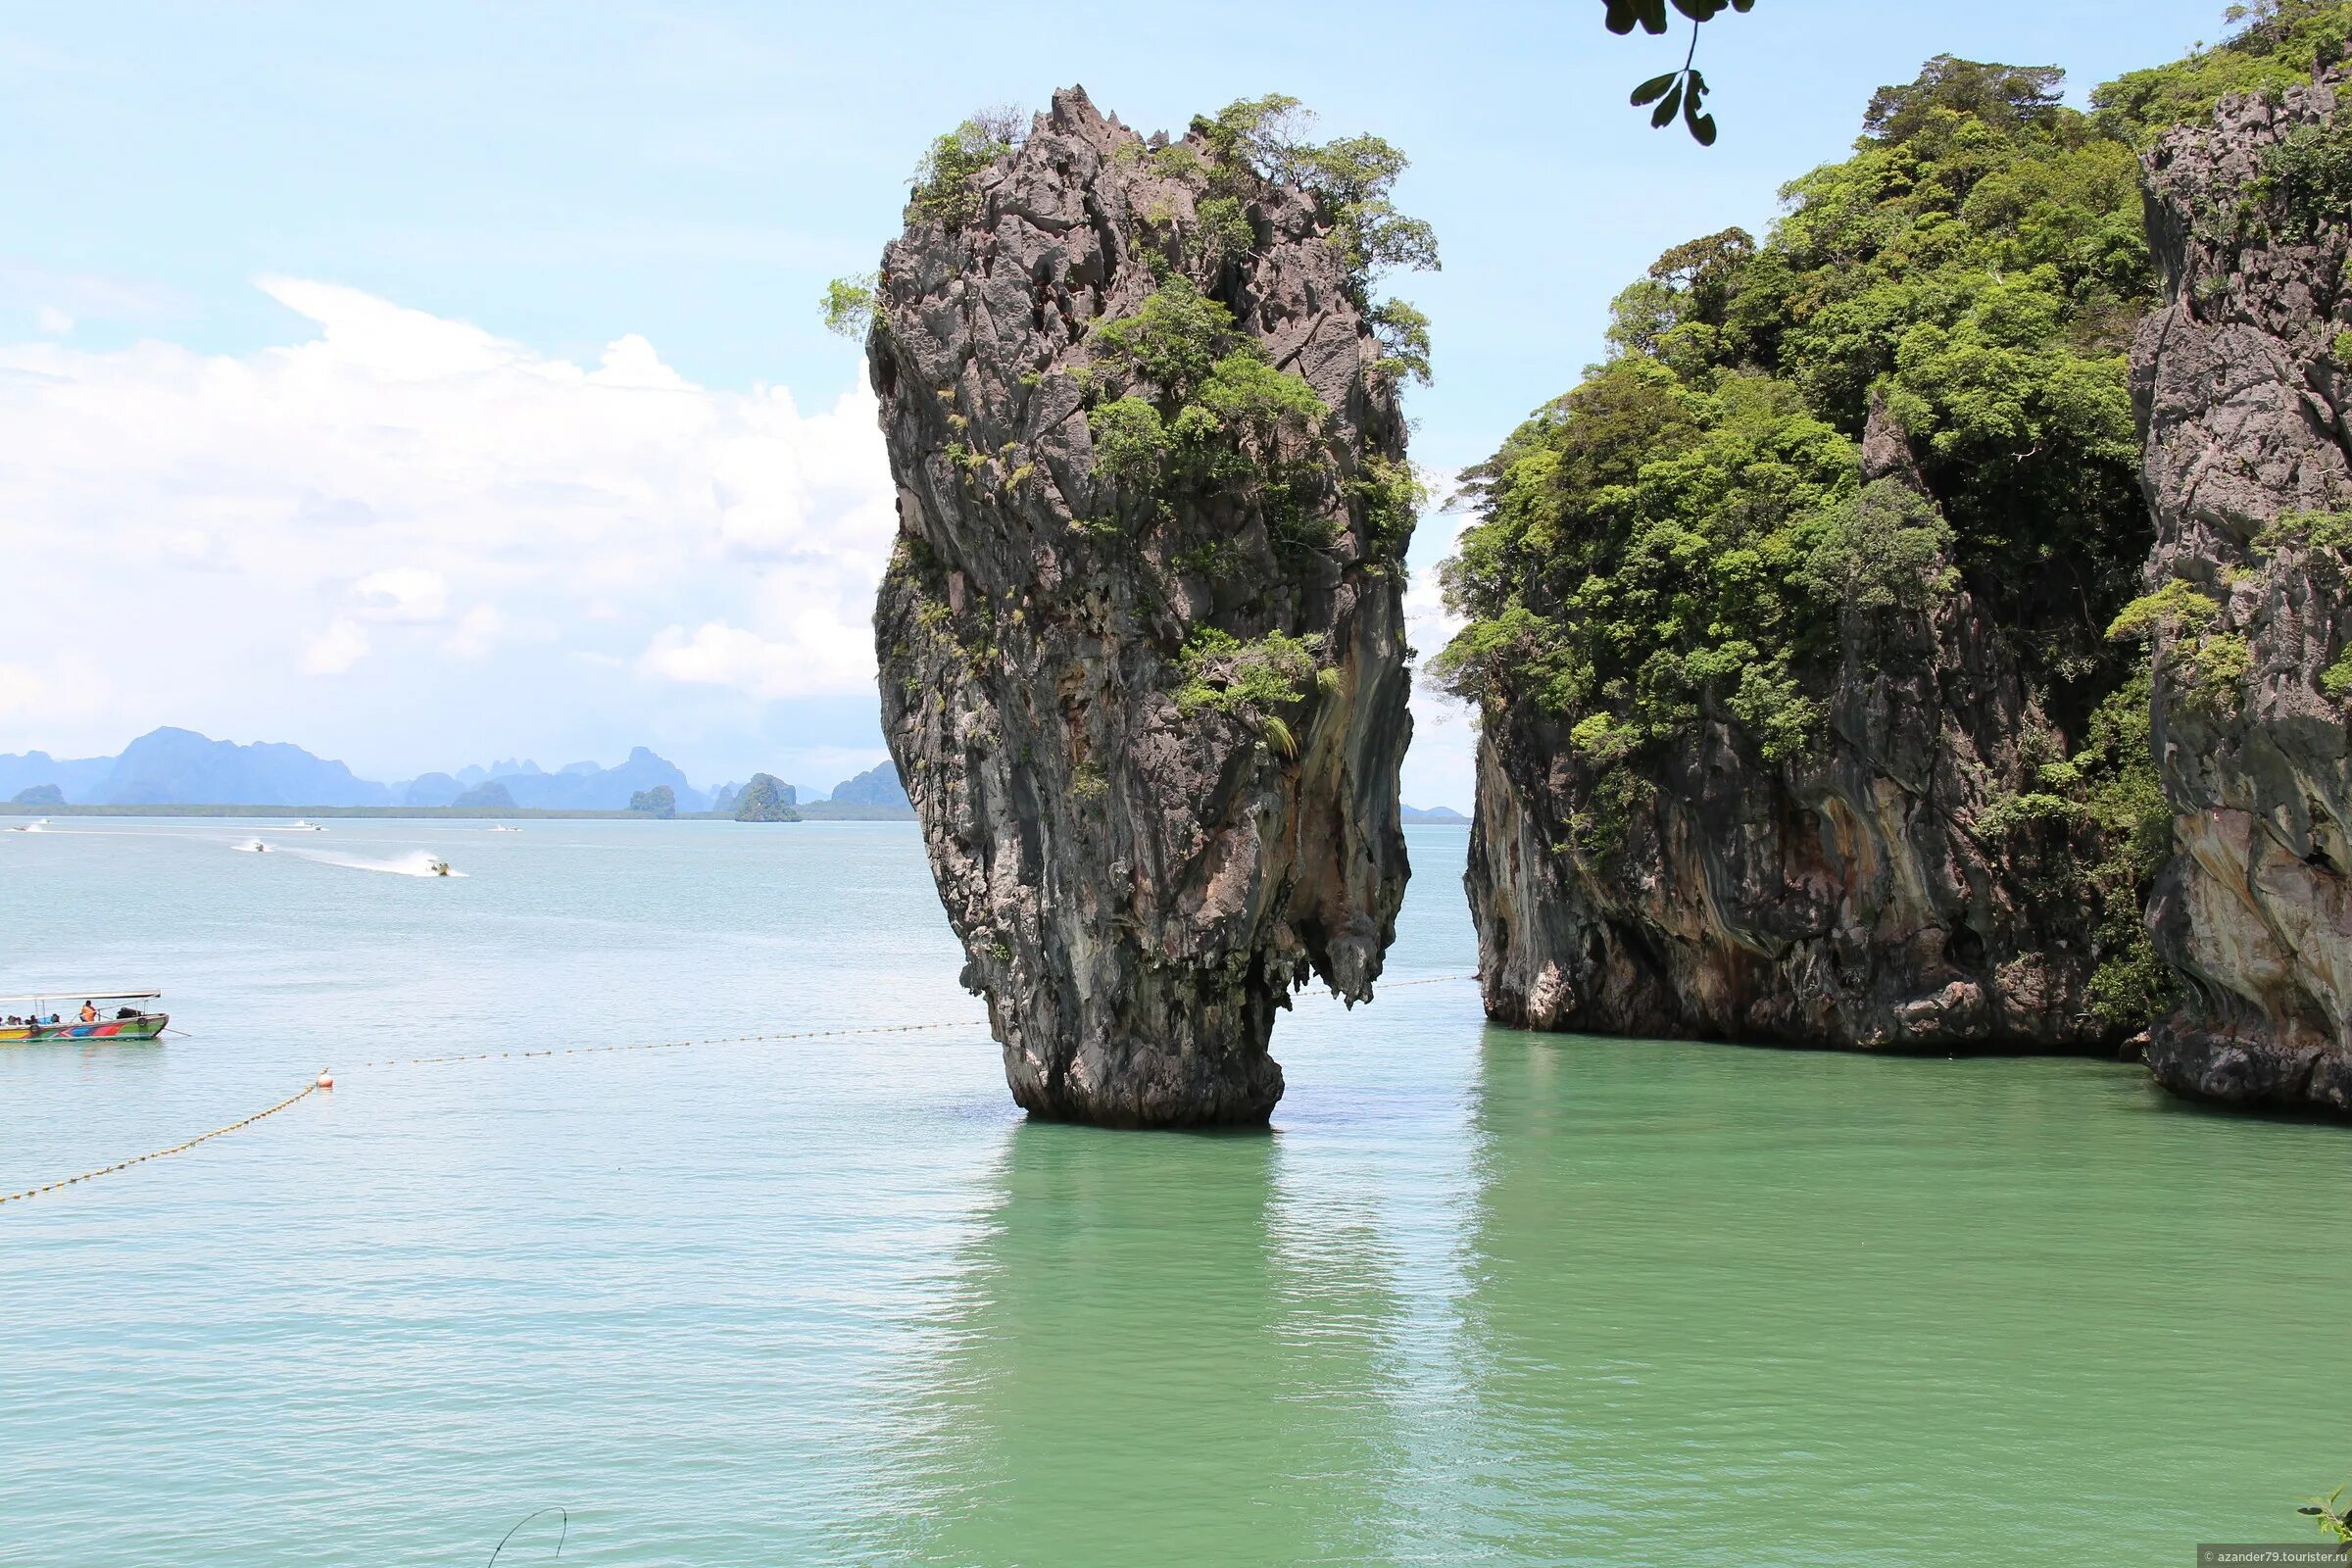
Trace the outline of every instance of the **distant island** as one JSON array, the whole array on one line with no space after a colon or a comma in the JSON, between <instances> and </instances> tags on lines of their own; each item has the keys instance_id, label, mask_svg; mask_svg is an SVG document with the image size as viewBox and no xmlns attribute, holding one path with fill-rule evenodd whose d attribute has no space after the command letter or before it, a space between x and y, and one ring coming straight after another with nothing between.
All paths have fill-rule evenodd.
<instances>
[{"instance_id":1,"label":"distant island","mask_svg":"<svg viewBox=\"0 0 2352 1568\"><path fill-rule=\"evenodd\" d=\"M707 790L694 786L679 767L641 745L615 767L580 760L549 772L529 760L510 760L383 783L359 777L345 764L283 742L241 744L166 726L139 737L117 756L60 760L40 751L0 756L0 812L56 811L129 815L146 808L174 813L266 814L274 811L380 815L590 815L724 818L767 823L814 819L893 820L911 818L906 794L889 762L839 783L827 799L802 800L800 789L767 772Z\"/></svg>"},{"instance_id":2,"label":"distant island","mask_svg":"<svg viewBox=\"0 0 2352 1568\"><path fill-rule=\"evenodd\" d=\"M1466 814L1447 807L1427 808L1405 806L1400 808L1400 821L1406 824L1451 824L1466 825L1470 819Z\"/></svg>"}]
</instances>

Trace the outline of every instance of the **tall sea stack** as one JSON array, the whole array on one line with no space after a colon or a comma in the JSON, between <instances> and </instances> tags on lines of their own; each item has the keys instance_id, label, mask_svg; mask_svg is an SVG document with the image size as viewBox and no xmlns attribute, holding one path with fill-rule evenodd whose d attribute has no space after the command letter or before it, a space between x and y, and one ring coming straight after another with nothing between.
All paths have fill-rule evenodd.
<instances>
[{"instance_id":1,"label":"tall sea stack","mask_svg":"<svg viewBox=\"0 0 2352 1568\"><path fill-rule=\"evenodd\" d=\"M985 995L1014 1099L1033 1113L1123 1126L1263 1123L1284 1087L1267 1046L1275 1011L1312 972L1350 1002L1371 997L1407 876L1396 778L1409 734L1400 565L1413 515L1393 353L1365 297L1364 196L1253 159L1247 124L1202 122L1177 144L1141 138L1071 88L1019 138L1005 126L943 146L879 271L867 356L899 496L901 536L875 612L885 734L918 815L943 904L967 955L963 983Z\"/></svg>"},{"instance_id":2,"label":"tall sea stack","mask_svg":"<svg viewBox=\"0 0 2352 1568\"><path fill-rule=\"evenodd\" d=\"M2342 115L2342 76L2273 95L2227 99L2207 125L2172 132L2147 157L2150 236L2162 270L2165 304L2141 328L2132 357L2133 388L2145 436L2145 486L2159 528L2140 617L2156 637L2154 738L2179 851L2161 875L2151 912L2158 948L2187 983L2185 1001L2156 1027L2148 1060L2159 1081L2182 1093L2229 1102L2352 1114L2352 769L2347 751L2347 701L2352 701L2352 296L2345 279L2352 202L2352 122Z\"/></svg>"}]
</instances>

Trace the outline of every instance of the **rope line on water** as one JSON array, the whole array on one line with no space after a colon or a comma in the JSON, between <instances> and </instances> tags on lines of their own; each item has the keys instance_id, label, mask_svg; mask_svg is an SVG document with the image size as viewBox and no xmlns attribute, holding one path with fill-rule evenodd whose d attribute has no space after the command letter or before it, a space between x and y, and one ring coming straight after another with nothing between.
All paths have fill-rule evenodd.
<instances>
[{"instance_id":1,"label":"rope line on water","mask_svg":"<svg viewBox=\"0 0 2352 1568\"><path fill-rule=\"evenodd\" d=\"M106 1175L119 1172L147 1161L181 1152L209 1141L239 1130L285 1109L319 1090L319 1085L315 1081L296 1094L251 1115L172 1146L64 1179L15 1193L0 1196L0 1204L19 1201Z\"/></svg>"},{"instance_id":2,"label":"rope line on water","mask_svg":"<svg viewBox=\"0 0 2352 1568\"><path fill-rule=\"evenodd\" d=\"M385 1058L358 1063L360 1069L407 1065L456 1063L499 1059L518 1059L577 1054L680 1049L699 1046L759 1043L903 1033L985 1026L985 1019L888 1026L868 1026L821 1030L554 1048Z\"/></svg>"},{"instance_id":3,"label":"rope line on water","mask_svg":"<svg viewBox=\"0 0 2352 1568\"><path fill-rule=\"evenodd\" d=\"M985 1026L985 1018L954 1021L885 1026L862 1026L816 1030L644 1042L382 1058L356 1064L361 1069L408 1065L456 1063L502 1059L521 1059L579 1054L680 1049L700 1046L767 1043L812 1039L910 1033ZM1477 979L1475 972L1388 982L1385 990Z\"/></svg>"},{"instance_id":4,"label":"rope line on water","mask_svg":"<svg viewBox=\"0 0 2352 1568\"><path fill-rule=\"evenodd\" d=\"M408 1065L438 1064L686 1048L704 1046L900 1034L984 1026L984 1019L899 1025L866 1026L722 1037L385 1058L358 1063L361 1069ZM185 1151L249 1126L289 1107L324 1088L322 1079L260 1111L176 1144L60 1180L0 1197L0 1204L24 1200ZM1392 989L1476 979L1477 974L1456 974L1388 982Z\"/></svg>"}]
</instances>

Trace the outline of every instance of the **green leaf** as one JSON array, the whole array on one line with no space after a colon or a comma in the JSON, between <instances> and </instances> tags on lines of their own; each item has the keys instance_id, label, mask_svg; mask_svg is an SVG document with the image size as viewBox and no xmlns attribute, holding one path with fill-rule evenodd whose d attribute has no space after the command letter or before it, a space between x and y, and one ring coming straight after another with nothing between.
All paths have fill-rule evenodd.
<instances>
[{"instance_id":1,"label":"green leaf","mask_svg":"<svg viewBox=\"0 0 2352 1568\"><path fill-rule=\"evenodd\" d=\"M1717 138L1716 122L1711 115L1702 115L1694 118L1688 118L1687 122L1690 134L1703 147L1712 146Z\"/></svg>"},{"instance_id":2,"label":"green leaf","mask_svg":"<svg viewBox=\"0 0 2352 1568\"><path fill-rule=\"evenodd\" d=\"M1661 128L1671 122L1680 110L1684 94L1684 87L1679 76L1653 113L1650 122L1653 128Z\"/></svg>"},{"instance_id":3,"label":"green leaf","mask_svg":"<svg viewBox=\"0 0 2352 1568\"><path fill-rule=\"evenodd\" d=\"M1613 33L1633 33L1638 23L1644 33L1662 33L1665 28L1665 0L1603 0L1609 10L1609 30Z\"/></svg>"},{"instance_id":4,"label":"green leaf","mask_svg":"<svg viewBox=\"0 0 2352 1568\"><path fill-rule=\"evenodd\" d=\"M1677 78L1677 73L1669 72L1645 80L1634 89L1630 99L1631 104L1638 107L1652 103L1667 91Z\"/></svg>"}]
</instances>

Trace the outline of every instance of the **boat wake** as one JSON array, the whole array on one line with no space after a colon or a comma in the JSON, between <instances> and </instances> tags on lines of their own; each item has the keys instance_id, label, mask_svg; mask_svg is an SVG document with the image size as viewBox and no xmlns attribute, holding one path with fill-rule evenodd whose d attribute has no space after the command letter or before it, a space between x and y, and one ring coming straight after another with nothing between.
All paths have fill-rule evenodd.
<instances>
[{"instance_id":1,"label":"boat wake","mask_svg":"<svg viewBox=\"0 0 2352 1568\"><path fill-rule=\"evenodd\" d=\"M272 853L286 854L318 863L359 870L416 877L463 877L467 874L450 868L446 860L431 852L419 851L392 859L375 859L328 852L279 846Z\"/></svg>"},{"instance_id":2,"label":"boat wake","mask_svg":"<svg viewBox=\"0 0 2352 1568\"><path fill-rule=\"evenodd\" d=\"M31 822L13 826L8 830L23 833L45 833L53 831L48 824L47 819L39 819Z\"/></svg>"}]
</instances>

